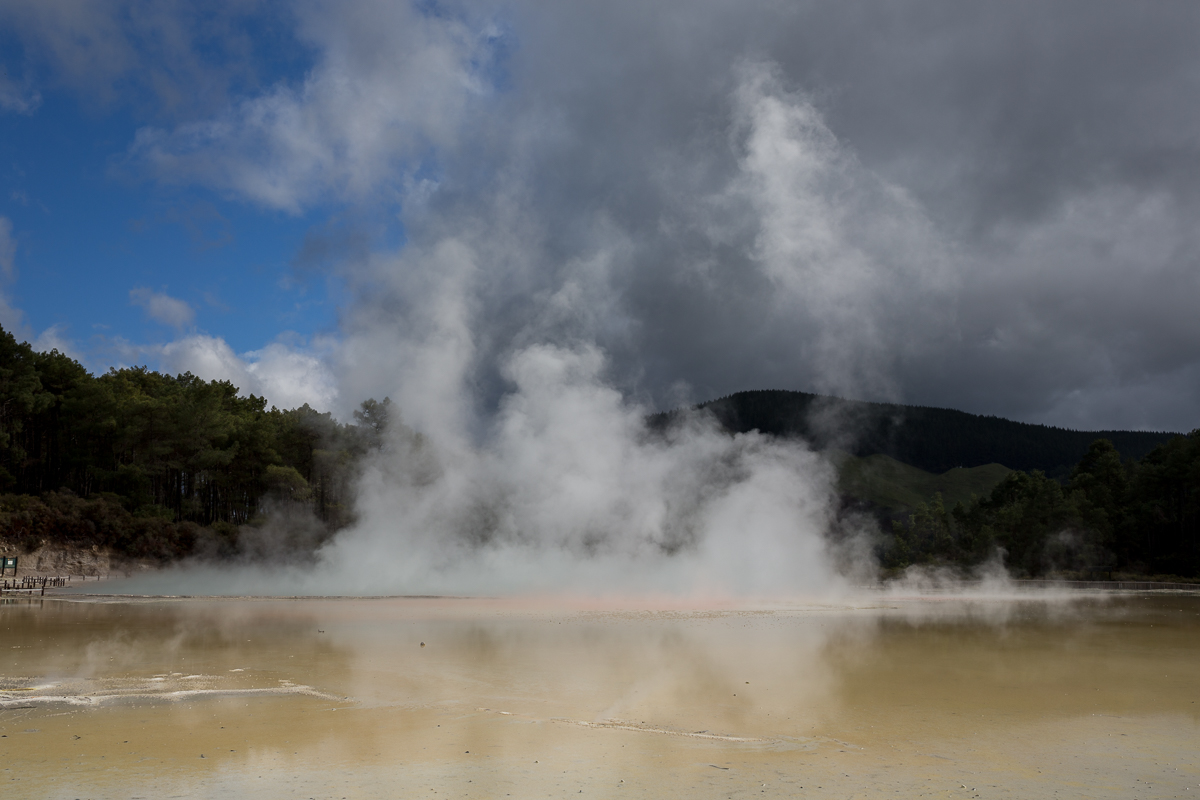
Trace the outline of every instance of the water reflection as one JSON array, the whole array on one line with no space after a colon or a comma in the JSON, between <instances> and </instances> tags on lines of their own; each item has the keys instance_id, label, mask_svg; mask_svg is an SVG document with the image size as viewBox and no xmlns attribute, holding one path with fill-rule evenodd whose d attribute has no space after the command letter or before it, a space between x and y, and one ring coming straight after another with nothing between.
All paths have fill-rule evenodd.
<instances>
[{"instance_id":1,"label":"water reflection","mask_svg":"<svg viewBox=\"0 0 1200 800\"><path fill-rule=\"evenodd\" d=\"M1 605L0 755L63 796L83 787L93 796L125 796L129 785L195 795L246 790L267 797L330 789L346 770L357 797L443 787L483 796L504 785L554 793L566 786L625 794L722 793L739 781L771 777L755 794L795 792L817 775L821 792L916 790L930 776L953 784L951 763L1036 788L1046 780L1024 764L1053 757L1065 780L1081 780L1085 769L1098 769L1115 793L1122 780L1169 779L1138 755L1151 742L1159 762L1196 749L1200 693L1200 597L1158 596L1061 602L875 598L843 606L761 610L639 612L565 608L558 604L476 600L195 600L124 602L26 601ZM1182 790L1193 773L1170 767ZM556 785L542 764L555 764Z\"/></svg>"}]
</instances>

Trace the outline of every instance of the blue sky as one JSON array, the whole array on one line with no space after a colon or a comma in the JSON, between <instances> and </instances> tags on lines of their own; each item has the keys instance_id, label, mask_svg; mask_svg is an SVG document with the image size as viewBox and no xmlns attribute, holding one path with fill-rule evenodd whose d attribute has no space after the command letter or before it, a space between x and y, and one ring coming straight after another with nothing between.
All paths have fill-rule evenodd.
<instances>
[{"instance_id":1,"label":"blue sky","mask_svg":"<svg viewBox=\"0 0 1200 800\"><path fill-rule=\"evenodd\" d=\"M525 0L211 2L0 0L0 323L43 347L59 346L95 370L133 363L227 379L284 407L306 402L345 415L364 397L391 395L411 420L432 429L484 430L493 411L520 398L531 353L555 352L631 404L658 409L748 389L781 388L945 407L1078 428L1190 429L1200 424L1200 226L1199 7L1163 2L1148 12L1118 3L1037 5L911 0L882 9L873 3L585 2L549 5Z\"/></svg>"},{"instance_id":2,"label":"blue sky","mask_svg":"<svg viewBox=\"0 0 1200 800\"><path fill-rule=\"evenodd\" d=\"M25 325L36 335L52 327L93 369L122 358L112 347L115 338L135 343L164 341L186 330L220 334L238 351L255 350L286 331L306 337L336 330L336 281L294 267L308 230L329 215L330 209L314 208L299 214L265 208L194 185L163 185L141 174L128 155L131 142L147 121L120 99L95 107L68 89L41 89L41 103L30 113L0 115L0 162L4 165L0 212L11 220L16 241L16 278L7 286L11 302L23 311ZM175 325L154 318L131 300L130 292L141 287L185 302L195 317Z\"/></svg>"}]
</instances>

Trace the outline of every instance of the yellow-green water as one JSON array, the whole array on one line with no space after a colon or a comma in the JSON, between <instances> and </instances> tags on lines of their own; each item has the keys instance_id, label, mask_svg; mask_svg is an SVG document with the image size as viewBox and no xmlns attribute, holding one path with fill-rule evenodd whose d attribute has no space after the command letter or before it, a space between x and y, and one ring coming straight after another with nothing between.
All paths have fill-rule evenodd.
<instances>
[{"instance_id":1,"label":"yellow-green water","mask_svg":"<svg viewBox=\"0 0 1200 800\"><path fill-rule=\"evenodd\" d=\"M0 604L0 796L29 797L580 797L1200 797L1200 597L1171 594L1063 600L866 597L835 604L642 611L561 601L396 599L18 600Z\"/></svg>"}]
</instances>

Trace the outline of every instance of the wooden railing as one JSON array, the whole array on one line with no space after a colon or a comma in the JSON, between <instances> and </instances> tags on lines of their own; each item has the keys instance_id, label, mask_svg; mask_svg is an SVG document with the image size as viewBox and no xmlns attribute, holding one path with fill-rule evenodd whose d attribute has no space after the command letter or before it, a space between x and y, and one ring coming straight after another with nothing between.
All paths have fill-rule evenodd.
<instances>
[{"instance_id":1,"label":"wooden railing","mask_svg":"<svg viewBox=\"0 0 1200 800\"><path fill-rule=\"evenodd\" d=\"M69 585L72 576L25 576L19 579L3 580L0 584L0 594L23 593L30 594L37 592L44 596L46 588L63 588Z\"/></svg>"},{"instance_id":2,"label":"wooden railing","mask_svg":"<svg viewBox=\"0 0 1200 800\"><path fill-rule=\"evenodd\" d=\"M1110 589L1143 591L1156 590L1167 590L1200 591L1200 583L1141 581L1111 580L1064 580L1042 579L1014 579L1010 583L1023 587L1090 589Z\"/></svg>"}]
</instances>

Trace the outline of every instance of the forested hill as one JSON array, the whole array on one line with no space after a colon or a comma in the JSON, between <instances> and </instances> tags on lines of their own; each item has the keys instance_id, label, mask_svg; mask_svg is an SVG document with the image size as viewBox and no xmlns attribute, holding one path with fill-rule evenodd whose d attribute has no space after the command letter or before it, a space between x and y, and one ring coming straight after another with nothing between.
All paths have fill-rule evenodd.
<instances>
[{"instance_id":1,"label":"forested hill","mask_svg":"<svg viewBox=\"0 0 1200 800\"><path fill-rule=\"evenodd\" d=\"M110 547L131 556L170 559L191 554L206 538L218 537L218 550L235 550L238 526L259 524L268 509L304 507L323 527L323 535L348 523L352 516L350 500L358 466L365 455L382 447L390 403L367 400L355 415L356 424L344 424L307 406L289 410L269 408L264 398L243 395L228 381L205 381L190 374L171 376L140 367L111 370L97 377L59 351L38 352L0 328L0 539L33 548L39 541ZM393 419L397 432L408 430Z\"/></svg>"},{"instance_id":2,"label":"forested hill","mask_svg":"<svg viewBox=\"0 0 1200 800\"><path fill-rule=\"evenodd\" d=\"M858 456L885 454L901 462L938 474L955 467L973 467L997 462L1014 470L1041 470L1054 477L1064 476L1087 452L1090 444L1101 437L1111 441L1124 458L1139 459L1177 434L1162 432L1108 431L1080 431L1016 422L992 416L979 416L955 410L847 400L796 391L767 390L741 392L702 404L730 432L758 431L782 437L802 437L818 449L838 447ZM651 419L658 426L667 425L678 412L668 412Z\"/></svg>"}]
</instances>

